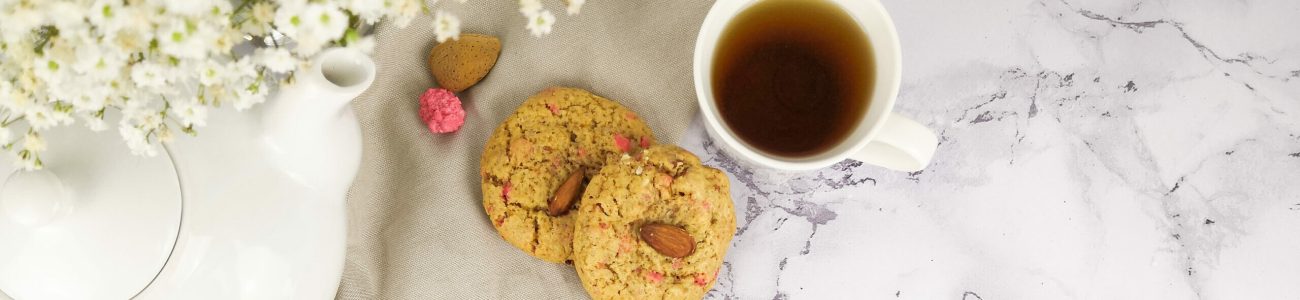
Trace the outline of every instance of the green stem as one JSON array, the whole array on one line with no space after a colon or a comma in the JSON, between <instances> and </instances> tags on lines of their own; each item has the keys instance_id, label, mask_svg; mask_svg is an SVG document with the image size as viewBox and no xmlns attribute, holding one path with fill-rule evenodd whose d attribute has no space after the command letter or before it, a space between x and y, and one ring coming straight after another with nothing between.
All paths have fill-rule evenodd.
<instances>
[{"instance_id":1,"label":"green stem","mask_svg":"<svg viewBox=\"0 0 1300 300\"><path fill-rule=\"evenodd\" d=\"M242 0L239 6L238 6L232 11L231 15L232 17L236 16L244 10L249 8L255 1L253 0Z\"/></svg>"},{"instance_id":2,"label":"green stem","mask_svg":"<svg viewBox=\"0 0 1300 300\"><path fill-rule=\"evenodd\" d=\"M25 118L25 114L24 116L18 116L18 117L11 120L7 119L2 123L0 123L0 127L7 127L11 124L15 122L19 121Z\"/></svg>"}]
</instances>

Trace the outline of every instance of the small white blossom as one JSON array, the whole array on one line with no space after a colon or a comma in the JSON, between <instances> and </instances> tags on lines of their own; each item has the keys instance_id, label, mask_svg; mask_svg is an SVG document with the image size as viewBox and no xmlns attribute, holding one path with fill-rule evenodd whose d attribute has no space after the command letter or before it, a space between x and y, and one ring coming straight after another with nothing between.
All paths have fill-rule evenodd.
<instances>
[{"instance_id":1,"label":"small white blossom","mask_svg":"<svg viewBox=\"0 0 1300 300\"><path fill-rule=\"evenodd\" d=\"M50 115L50 119L57 125L68 125L74 123L75 120L69 110L51 110Z\"/></svg>"},{"instance_id":2,"label":"small white blossom","mask_svg":"<svg viewBox=\"0 0 1300 300\"><path fill-rule=\"evenodd\" d=\"M541 0L519 0L519 11L522 15L527 16L533 16L539 14L543 8Z\"/></svg>"},{"instance_id":3,"label":"small white blossom","mask_svg":"<svg viewBox=\"0 0 1300 300\"><path fill-rule=\"evenodd\" d=\"M47 150L47 143L35 132L30 132L25 135L23 145L23 149L34 152L41 152Z\"/></svg>"},{"instance_id":4,"label":"small white blossom","mask_svg":"<svg viewBox=\"0 0 1300 300\"><path fill-rule=\"evenodd\" d=\"M122 124L119 128L119 133L127 144L128 148L131 149L133 155L152 157L157 155L157 151L156 146L148 141L147 136L148 132L137 127Z\"/></svg>"},{"instance_id":5,"label":"small white blossom","mask_svg":"<svg viewBox=\"0 0 1300 300\"><path fill-rule=\"evenodd\" d=\"M10 143L13 139L13 135L12 130L7 127L0 127L0 147L4 147Z\"/></svg>"},{"instance_id":6,"label":"small white blossom","mask_svg":"<svg viewBox=\"0 0 1300 300\"><path fill-rule=\"evenodd\" d=\"M203 86L211 86L219 84L225 80L225 66L222 64L214 60L207 60L200 63L198 71L199 81Z\"/></svg>"},{"instance_id":7,"label":"small white blossom","mask_svg":"<svg viewBox=\"0 0 1300 300\"><path fill-rule=\"evenodd\" d=\"M424 9L424 4L423 0L395 0L397 3L394 8L396 12L396 18L393 20L395 25L399 27L404 27L408 25L417 13Z\"/></svg>"},{"instance_id":8,"label":"small white blossom","mask_svg":"<svg viewBox=\"0 0 1300 300\"><path fill-rule=\"evenodd\" d=\"M271 72L280 73L285 73L293 70L297 65L297 59L287 49L281 48L258 48L253 55L253 59L256 64L264 67Z\"/></svg>"},{"instance_id":9,"label":"small white blossom","mask_svg":"<svg viewBox=\"0 0 1300 300\"><path fill-rule=\"evenodd\" d=\"M84 30L89 26L82 20L86 19L84 5L68 1L44 1L45 6L41 10L47 14L46 18L61 32L75 32Z\"/></svg>"},{"instance_id":10,"label":"small white blossom","mask_svg":"<svg viewBox=\"0 0 1300 300\"><path fill-rule=\"evenodd\" d=\"M109 87L105 84L91 84L87 86L77 88L71 100L73 107L79 111L98 111L104 108L107 104L107 100L110 95Z\"/></svg>"},{"instance_id":11,"label":"small white blossom","mask_svg":"<svg viewBox=\"0 0 1300 300\"><path fill-rule=\"evenodd\" d=\"M548 10L543 10L539 13L534 15L528 16L528 23L526 27L530 31L533 36L538 37L551 33L553 25L555 21L555 16Z\"/></svg>"},{"instance_id":12,"label":"small white blossom","mask_svg":"<svg viewBox=\"0 0 1300 300\"><path fill-rule=\"evenodd\" d=\"M52 109L44 106L35 106L27 109L26 113L24 114L25 120L34 130L43 130L51 127L57 125L58 121L54 118Z\"/></svg>"},{"instance_id":13,"label":"small white blossom","mask_svg":"<svg viewBox=\"0 0 1300 300\"><path fill-rule=\"evenodd\" d=\"M348 25L348 18L333 2L327 2L323 3L314 3L309 5L306 11L306 21L313 30L317 30L320 35L328 40L335 40L343 37Z\"/></svg>"},{"instance_id":14,"label":"small white blossom","mask_svg":"<svg viewBox=\"0 0 1300 300\"><path fill-rule=\"evenodd\" d=\"M107 36L112 36L116 31L120 29L122 23L119 19L123 17L122 1L112 0L96 0L87 13L88 20L103 34Z\"/></svg>"},{"instance_id":15,"label":"small white blossom","mask_svg":"<svg viewBox=\"0 0 1300 300\"><path fill-rule=\"evenodd\" d=\"M168 128L162 128L158 130L157 129L156 134L160 142L169 144L174 141L174 135L172 131Z\"/></svg>"},{"instance_id":16,"label":"small white blossom","mask_svg":"<svg viewBox=\"0 0 1300 300\"><path fill-rule=\"evenodd\" d=\"M161 87L167 83L167 77L163 75L164 69L162 66L152 62L145 62L136 65L132 69L131 78L137 87L145 88L156 87Z\"/></svg>"},{"instance_id":17,"label":"small white blossom","mask_svg":"<svg viewBox=\"0 0 1300 300\"><path fill-rule=\"evenodd\" d=\"M384 8L385 1L361 0L348 0L341 6L356 15L368 24L373 24L379 21L385 13Z\"/></svg>"},{"instance_id":18,"label":"small white blossom","mask_svg":"<svg viewBox=\"0 0 1300 300\"><path fill-rule=\"evenodd\" d=\"M199 104L196 98L192 100L180 101L173 102L171 108L172 114L179 119L182 126L187 126L201 127L206 126L207 112L207 107Z\"/></svg>"},{"instance_id":19,"label":"small white blossom","mask_svg":"<svg viewBox=\"0 0 1300 300\"><path fill-rule=\"evenodd\" d=\"M456 16L440 10L436 12L433 23L436 40L440 43L445 42L450 39L458 39L460 32L460 19Z\"/></svg>"},{"instance_id":20,"label":"small white blossom","mask_svg":"<svg viewBox=\"0 0 1300 300\"><path fill-rule=\"evenodd\" d=\"M360 38L356 41L348 45L348 47L357 49L363 53L368 55L373 53L375 46L375 40L373 36L366 36Z\"/></svg>"},{"instance_id":21,"label":"small white blossom","mask_svg":"<svg viewBox=\"0 0 1300 300\"><path fill-rule=\"evenodd\" d=\"M190 24L187 20L178 18L169 21L169 22L158 27L155 33L159 47L162 53L182 58L198 58L203 57L207 50L204 46L201 36L195 36L200 34L205 26L200 25L194 30L189 29ZM185 1L174 1L177 2L187 2Z\"/></svg>"},{"instance_id":22,"label":"small white blossom","mask_svg":"<svg viewBox=\"0 0 1300 300\"><path fill-rule=\"evenodd\" d=\"M106 123L101 117L97 117L93 115L89 114L82 114L81 116L83 123L89 130L98 132L106 129Z\"/></svg>"},{"instance_id":23,"label":"small white blossom","mask_svg":"<svg viewBox=\"0 0 1300 300\"><path fill-rule=\"evenodd\" d=\"M579 14L583 5L585 4L586 0L565 0L567 6L566 10L568 15L574 15Z\"/></svg>"},{"instance_id":24,"label":"small white blossom","mask_svg":"<svg viewBox=\"0 0 1300 300\"><path fill-rule=\"evenodd\" d=\"M213 5L212 1L226 1L224 0L186 0L182 1L172 0L157 0L163 2L165 8L168 13L173 13L188 16L198 16Z\"/></svg>"}]
</instances>

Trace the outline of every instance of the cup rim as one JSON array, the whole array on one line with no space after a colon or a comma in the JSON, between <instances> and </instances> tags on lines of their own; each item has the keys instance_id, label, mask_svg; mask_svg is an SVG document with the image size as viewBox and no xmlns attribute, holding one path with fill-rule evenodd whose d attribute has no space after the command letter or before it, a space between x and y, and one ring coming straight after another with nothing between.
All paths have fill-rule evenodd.
<instances>
[{"instance_id":1,"label":"cup rim","mask_svg":"<svg viewBox=\"0 0 1300 300\"><path fill-rule=\"evenodd\" d=\"M901 79L901 50L894 22L882 5L876 0L853 0L867 8L856 10L844 5L842 1L830 0L851 16L868 37L875 66L875 85L871 93L871 100L861 119L849 136L830 149L818 154L796 158L771 155L755 149L739 139L721 119L712 92L712 62L718 41L732 19L738 14L761 0L720 0L715 2L702 23L698 32L693 55L693 73L697 99L706 126L712 137L722 142L732 155L741 155L743 159L768 167L786 170L809 170L829 166L861 151L875 136L894 107ZM862 18L878 18L877 27L868 26ZM737 4L741 7L734 9L725 9Z\"/></svg>"}]
</instances>

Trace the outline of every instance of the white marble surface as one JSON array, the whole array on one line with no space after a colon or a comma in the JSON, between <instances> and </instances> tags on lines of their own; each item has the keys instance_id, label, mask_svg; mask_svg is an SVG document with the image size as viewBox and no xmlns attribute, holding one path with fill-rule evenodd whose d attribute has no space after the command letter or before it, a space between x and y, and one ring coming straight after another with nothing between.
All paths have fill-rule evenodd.
<instances>
[{"instance_id":1,"label":"white marble surface","mask_svg":"<svg viewBox=\"0 0 1300 300\"><path fill-rule=\"evenodd\" d=\"M921 173L898 173L849 161L816 172L791 174L745 169L719 153L697 125L683 144L732 175L739 230L711 298L779 299L1300 299L1300 1L1119 1L1003 0L991 1L885 0L904 42L904 80L897 110L937 130L942 140L933 163Z\"/></svg>"}]
</instances>

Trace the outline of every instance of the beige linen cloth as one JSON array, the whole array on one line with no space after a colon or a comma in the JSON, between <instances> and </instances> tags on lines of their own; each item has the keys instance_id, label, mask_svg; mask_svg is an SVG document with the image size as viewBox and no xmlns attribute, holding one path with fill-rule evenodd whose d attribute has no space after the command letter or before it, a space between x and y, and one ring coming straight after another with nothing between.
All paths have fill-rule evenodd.
<instances>
[{"instance_id":1,"label":"beige linen cloth","mask_svg":"<svg viewBox=\"0 0 1300 300\"><path fill-rule=\"evenodd\" d=\"M461 17L462 32L495 35L502 40L502 53L494 68L482 82L460 94L468 115L465 124L457 133L433 135L417 116L418 97L435 83L427 68L427 54L435 44L430 13L401 29L384 24L377 29L375 55L379 74L371 87L352 103L364 133L364 160L348 195L349 223L346 264L337 299L570 299L587 297L572 266L542 262L509 245L499 237L487 219L481 205L479 162L483 144L496 126L529 96L549 86L570 86L586 89L621 103L642 115L663 142L673 142L684 132L696 110L691 61L697 31L712 2L679 0L589 0L579 15L566 15L561 0L543 1L558 17L552 34L540 38L531 36L514 0L473 0L466 3L444 0L430 10L444 9Z\"/></svg>"}]
</instances>

